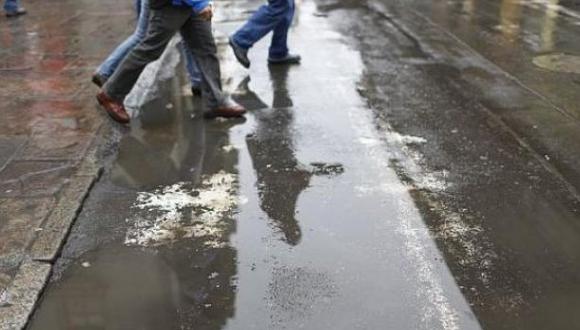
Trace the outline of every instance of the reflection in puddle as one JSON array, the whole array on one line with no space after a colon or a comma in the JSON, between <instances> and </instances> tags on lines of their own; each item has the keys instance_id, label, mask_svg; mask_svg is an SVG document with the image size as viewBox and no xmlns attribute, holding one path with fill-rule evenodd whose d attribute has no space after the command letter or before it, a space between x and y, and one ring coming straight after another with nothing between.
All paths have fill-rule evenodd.
<instances>
[{"instance_id":1,"label":"reflection in puddle","mask_svg":"<svg viewBox=\"0 0 580 330\"><path fill-rule=\"evenodd\" d=\"M191 120L191 110L187 108L187 103L179 100L173 100L174 109L165 109L169 101L162 99L156 99L149 103L139 116L137 124L133 125L130 135L124 137L120 144L117 160L112 170L112 179L117 185L138 189L148 189L163 185L186 181L199 182L206 145L206 126L203 120Z\"/></svg>"},{"instance_id":2,"label":"reflection in puddle","mask_svg":"<svg viewBox=\"0 0 580 330\"><path fill-rule=\"evenodd\" d=\"M257 127L253 133L247 136L246 140L248 148L257 177L257 185L261 208L268 216L276 228L282 233L284 241L293 246L300 242L302 235L301 229L296 217L296 205L301 192L308 187L312 174L303 167L296 159L292 128L293 116L292 102L286 83L289 67L281 67L279 68L271 68L270 73L274 95L271 108L256 112ZM239 101L243 104L253 108L262 107L265 103L261 101L257 95L248 91Z\"/></svg>"},{"instance_id":3,"label":"reflection in puddle","mask_svg":"<svg viewBox=\"0 0 580 330\"><path fill-rule=\"evenodd\" d=\"M111 329L111 325L116 325L114 329L153 329L176 328L177 318L176 308L179 304L179 284L176 273L166 262L151 254L129 249L104 250L98 255L88 255L91 264L85 262L85 267L78 265L71 267L65 284L57 286L45 300L59 303L44 304L35 323L38 329Z\"/></svg>"},{"instance_id":4,"label":"reflection in puddle","mask_svg":"<svg viewBox=\"0 0 580 330\"><path fill-rule=\"evenodd\" d=\"M512 0L503 0L501 4L500 13L500 24L499 28L501 32L504 36L507 41L513 42L519 36L520 32L520 18L522 9L520 3Z\"/></svg>"},{"instance_id":5,"label":"reflection in puddle","mask_svg":"<svg viewBox=\"0 0 580 330\"><path fill-rule=\"evenodd\" d=\"M542 51L552 51L554 48L554 36L557 25L557 20L559 15L558 11L557 6L560 0L549 0L551 4L547 7L542 27L541 37L542 43Z\"/></svg>"},{"instance_id":6,"label":"reflection in puddle","mask_svg":"<svg viewBox=\"0 0 580 330\"><path fill-rule=\"evenodd\" d=\"M255 130L245 138L257 178L257 185L261 208L268 216L272 223L281 233L285 242L292 246L299 244L302 237L302 231L296 216L296 208L298 199L303 191L308 188L312 175L335 175L342 174L344 170L340 164L313 163L310 167L300 163L297 159L293 138L294 138L293 126L294 114L293 103L287 85L289 67L270 67L269 73L272 84L273 98L271 109L253 92L248 87L249 79L244 80L238 88L243 93L238 96L238 101L249 109L254 110L257 123Z\"/></svg>"},{"instance_id":7,"label":"reflection in puddle","mask_svg":"<svg viewBox=\"0 0 580 330\"><path fill-rule=\"evenodd\" d=\"M84 255L83 260L70 267L63 282L52 286L31 325L31 329L144 329L148 330L169 329L221 329L228 318L232 317L235 297L234 277L236 273L236 251L230 247L213 248L180 245L172 249L148 250L140 250L122 247L111 247ZM199 252L191 253L194 247Z\"/></svg>"}]
</instances>

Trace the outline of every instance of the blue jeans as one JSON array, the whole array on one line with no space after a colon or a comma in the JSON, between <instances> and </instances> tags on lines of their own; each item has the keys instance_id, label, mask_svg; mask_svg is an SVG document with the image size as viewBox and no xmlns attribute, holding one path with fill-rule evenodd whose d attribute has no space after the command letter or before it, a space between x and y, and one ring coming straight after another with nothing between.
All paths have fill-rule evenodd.
<instances>
[{"instance_id":1,"label":"blue jeans","mask_svg":"<svg viewBox=\"0 0 580 330\"><path fill-rule=\"evenodd\" d=\"M138 13L138 21L136 29L133 34L117 47L99 67L96 72L107 79L112 75L122 61L131 50L141 42L147 33L149 17L149 0L136 0L136 8L139 8Z\"/></svg>"},{"instance_id":2,"label":"blue jeans","mask_svg":"<svg viewBox=\"0 0 580 330\"><path fill-rule=\"evenodd\" d=\"M117 68L131 50L137 46L146 36L149 25L150 11L149 4L149 0L136 0L135 6L138 14L138 21L136 29L133 34L129 37L113 51L105 61L101 64L97 70L97 73L106 78L111 77ZM184 52L186 56L189 75L192 85L197 86L201 83L201 75L194 60L190 52Z\"/></svg>"},{"instance_id":3,"label":"blue jeans","mask_svg":"<svg viewBox=\"0 0 580 330\"><path fill-rule=\"evenodd\" d=\"M191 85L196 87L200 87L202 83L202 78L201 73L195 60L191 52L187 48L183 40L180 44L180 49L182 53L186 60L186 66Z\"/></svg>"},{"instance_id":4,"label":"blue jeans","mask_svg":"<svg viewBox=\"0 0 580 330\"><path fill-rule=\"evenodd\" d=\"M269 52L270 58L280 58L285 57L288 53L287 39L289 30L294 16L295 8L294 0L268 0L268 4L261 7L249 20L243 27L234 34L233 39L236 44L243 48L248 49L270 32L273 31L273 35Z\"/></svg>"},{"instance_id":5,"label":"blue jeans","mask_svg":"<svg viewBox=\"0 0 580 330\"><path fill-rule=\"evenodd\" d=\"M19 6L19 0L5 0L4 6L4 10L7 12L15 12L18 10Z\"/></svg>"}]
</instances>

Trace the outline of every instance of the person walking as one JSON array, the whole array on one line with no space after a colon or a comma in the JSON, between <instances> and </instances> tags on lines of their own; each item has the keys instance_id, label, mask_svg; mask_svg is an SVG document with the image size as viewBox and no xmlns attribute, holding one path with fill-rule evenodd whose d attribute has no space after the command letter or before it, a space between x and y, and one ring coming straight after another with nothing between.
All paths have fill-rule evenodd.
<instances>
[{"instance_id":1,"label":"person walking","mask_svg":"<svg viewBox=\"0 0 580 330\"><path fill-rule=\"evenodd\" d=\"M145 37L148 30L150 17L149 0L135 0L135 6L138 15L137 26L133 34L118 46L98 68L92 77L92 82L101 88L105 83L113 74L120 64L130 51L138 45ZM181 44L180 47L186 59L186 66L190 80L192 93L197 96L201 96L201 90L202 78L196 63L186 47Z\"/></svg>"},{"instance_id":2,"label":"person walking","mask_svg":"<svg viewBox=\"0 0 580 330\"><path fill-rule=\"evenodd\" d=\"M204 115L206 118L225 117L239 117L244 115L246 110L232 100L222 92L220 65L217 55L217 49L212 30L211 20L213 16L213 7L209 0L150 0L151 18L148 32L144 39L130 52L117 69L104 85L97 95L97 100L108 114L115 120L121 123L129 123L130 118L123 105L123 100L133 87L146 65L158 59L173 36L179 32L183 38L189 50L193 55L203 79L203 87L207 110Z\"/></svg>"},{"instance_id":3,"label":"person walking","mask_svg":"<svg viewBox=\"0 0 580 330\"><path fill-rule=\"evenodd\" d=\"M268 0L267 4L260 7L258 11L247 21L245 25L229 38L229 43L237 59L244 67L249 68L251 63L248 57L248 52L251 47L269 33L273 32L272 40L270 45L268 62L271 64L299 64L302 58L298 55L289 53L287 42L288 32L293 20L295 9L295 4L294 0Z\"/></svg>"},{"instance_id":4,"label":"person walking","mask_svg":"<svg viewBox=\"0 0 580 330\"><path fill-rule=\"evenodd\" d=\"M15 17L23 15L25 15L27 12L24 8L19 6L19 0L5 0L4 3L4 9L6 17Z\"/></svg>"}]
</instances>

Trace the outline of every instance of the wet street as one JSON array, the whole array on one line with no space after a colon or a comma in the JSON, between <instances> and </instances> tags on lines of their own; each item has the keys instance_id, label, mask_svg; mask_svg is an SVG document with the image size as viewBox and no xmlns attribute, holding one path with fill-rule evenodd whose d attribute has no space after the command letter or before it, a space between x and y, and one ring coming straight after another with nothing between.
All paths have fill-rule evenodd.
<instances>
[{"instance_id":1,"label":"wet street","mask_svg":"<svg viewBox=\"0 0 580 330\"><path fill-rule=\"evenodd\" d=\"M27 327L32 330L91 329L504 329L580 329L580 107L580 43L580 2L573 0L406 0L300 0L290 38L291 49L303 56L301 66L267 66L268 37L251 49L252 68L242 69L227 46L227 39L262 2L257 0L216 1L215 33L219 44L224 87L250 111L244 120L204 120L200 99L192 95L176 39L159 61L148 69L126 101L134 117L129 129L107 121L99 132L96 160L105 168L83 203ZM131 11L129 2L111 5L123 12ZM80 50L94 49L94 45L76 43ZM124 36L107 36L112 46ZM83 110L98 115L96 105Z\"/></svg>"}]
</instances>

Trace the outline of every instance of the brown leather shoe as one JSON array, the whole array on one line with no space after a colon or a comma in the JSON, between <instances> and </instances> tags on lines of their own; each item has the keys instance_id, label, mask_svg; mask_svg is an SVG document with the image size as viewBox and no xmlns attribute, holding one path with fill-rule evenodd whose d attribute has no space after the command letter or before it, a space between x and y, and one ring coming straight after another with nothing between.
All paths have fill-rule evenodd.
<instances>
[{"instance_id":1,"label":"brown leather shoe","mask_svg":"<svg viewBox=\"0 0 580 330\"><path fill-rule=\"evenodd\" d=\"M126 111L124 107L123 103L114 100L107 95L102 91L97 94L97 99L100 105L101 105L111 118L120 123L125 124L130 123L130 116Z\"/></svg>"},{"instance_id":2,"label":"brown leather shoe","mask_svg":"<svg viewBox=\"0 0 580 330\"><path fill-rule=\"evenodd\" d=\"M242 117L246 113L246 109L242 106L230 100L228 103L218 107L205 113L204 116L205 118L209 119L218 118L216 117L231 118Z\"/></svg>"}]
</instances>

